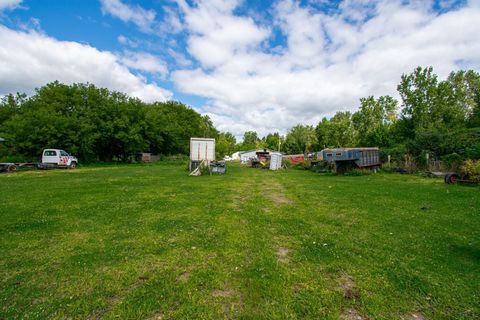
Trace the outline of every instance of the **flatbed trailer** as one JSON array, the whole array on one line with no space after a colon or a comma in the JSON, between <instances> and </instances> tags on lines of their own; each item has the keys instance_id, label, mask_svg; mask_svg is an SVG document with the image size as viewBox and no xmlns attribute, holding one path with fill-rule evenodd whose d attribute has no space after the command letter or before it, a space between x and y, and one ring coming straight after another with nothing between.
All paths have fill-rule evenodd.
<instances>
[{"instance_id":1,"label":"flatbed trailer","mask_svg":"<svg viewBox=\"0 0 480 320\"><path fill-rule=\"evenodd\" d=\"M27 163L0 163L0 172L15 172L20 168L35 168L39 165L37 163L33 163L29 162Z\"/></svg>"}]
</instances>

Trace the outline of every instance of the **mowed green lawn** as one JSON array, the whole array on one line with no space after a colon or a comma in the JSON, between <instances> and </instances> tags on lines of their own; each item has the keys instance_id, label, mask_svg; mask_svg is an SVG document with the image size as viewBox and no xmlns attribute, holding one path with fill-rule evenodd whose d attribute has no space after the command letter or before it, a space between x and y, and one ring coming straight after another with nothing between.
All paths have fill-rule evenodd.
<instances>
[{"instance_id":1,"label":"mowed green lawn","mask_svg":"<svg viewBox=\"0 0 480 320\"><path fill-rule=\"evenodd\" d=\"M0 175L0 319L37 319L54 318L97 319L220 319L227 318L252 319L480 319L480 187L446 186L442 180L392 174L380 174L356 177L325 175L291 169L279 172L230 166L226 175L189 177L183 164L154 164L78 168L74 170L34 171Z\"/></svg>"}]
</instances>

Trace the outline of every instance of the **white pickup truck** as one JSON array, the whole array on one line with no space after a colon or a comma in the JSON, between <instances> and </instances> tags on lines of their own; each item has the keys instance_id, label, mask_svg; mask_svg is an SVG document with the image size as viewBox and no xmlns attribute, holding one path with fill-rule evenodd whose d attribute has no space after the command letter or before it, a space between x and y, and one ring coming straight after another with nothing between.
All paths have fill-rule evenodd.
<instances>
[{"instance_id":1,"label":"white pickup truck","mask_svg":"<svg viewBox=\"0 0 480 320\"><path fill-rule=\"evenodd\" d=\"M42 169L59 167L74 168L78 165L78 159L75 157L70 155L63 150L57 149L44 149L42 155L42 161L37 166Z\"/></svg>"}]
</instances>

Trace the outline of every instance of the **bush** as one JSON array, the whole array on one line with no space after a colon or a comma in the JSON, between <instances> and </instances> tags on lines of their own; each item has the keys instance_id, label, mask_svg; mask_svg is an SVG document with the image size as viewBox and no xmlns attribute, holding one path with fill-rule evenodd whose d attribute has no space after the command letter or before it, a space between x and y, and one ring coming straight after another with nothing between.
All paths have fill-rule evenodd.
<instances>
[{"instance_id":1,"label":"bush","mask_svg":"<svg viewBox=\"0 0 480 320\"><path fill-rule=\"evenodd\" d=\"M441 157L441 159L444 163L446 168L450 169L448 170L451 171L456 171L458 167L462 164L463 157L460 155L456 153L452 153Z\"/></svg>"},{"instance_id":2,"label":"bush","mask_svg":"<svg viewBox=\"0 0 480 320\"><path fill-rule=\"evenodd\" d=\"M205 163L202 163L200 166L200 171L201 175L210 175L211 173L211 171L210 166Z\"/></svg>"},{"instance_id":3,"label":"bush","mask_svg":"<svg viewBox=\"0 0 480 320\"><path fill-rule=\"evenodd\" d=\"M399 145L392 148L384 148L380 149L379 153L381 162L387 162L388 160L388 155L390 155L392 163L393 162L398 161L402 161L404 160L404 156L407 151L405 146L403 145Z\"/></svg>"},{"instance_id":4,"label":"bush","mask_svg":"<svg viewBox=\"0 0 480 320\"><path fill-rule=\"evenodd\" d=\"M395 167L398 167L394 164L396 163L389 163L391 164L385 163L383 164L382 165L381 170L382 172L391 173L393 172Z\"/></svg>"},{"instance_id":5,"label":"bush","mask_svg":"<svg viewBox=\"0 0 480 320\"><path fill-rule=\"evenodd\" d=\"M466 160L460 168L460 169L462 173L463 174L467 175L469 179L478 182L480 182L480 160Z\"/></svg>"},{"instance_id":6,"label":"bush","mask_svg":"<svg viewBox=\"0 0 480 320\"><path fill-rule=\"evenodd\" d=\"M182 154L178 154L176 155L160 155L160 161L165 162L182 162L187 161L189 160L189 156Z\"/></svg>"},{"instance_id":7,"label":"bush","mask_svg":"<svg viewBox=\"0 0 480 320\"><path fill-rule=\"evenodd\" d=\"M322 161L318 162L314 165L312 165L310 170L314 172L321 173L329 172L333 171L333 163L330 163L326 161Z\"/></svg>"},{"instance_id":8,"label":"bush","mask_svg":"<svg viewBox=\"0 0 480 320\"><path fill-rule=\"evenodd\" d=\"M291 161L287 159L283 159L282 164L284 167L288 169L293 167L293 165Z\"/></svg>"},{"instance_id":9,"label":"bush","mask_svg":"<svg viewBox=\"0 0 480 320\"><path fill-rule=\"evenodd\" d=\"M302 170L309 170L313 167L312 166L311 160L303 160L295 165L294 168Z\"/></svg>"},{"instance_id":10,"label":"bush","mask_svg":"<svg viewBox=\"0 0 480 320\"><path fill-rule=\"evenodd\" d=\"M39 158L38 157L36 158L23 155L19 154L15 155L7 155L0 157L0 162L15 163L34 162L39 162Z\"/></svg>"},{"instance_id":11,"label":"bush","mask_svg":"<svg viewBox=\"0 0 480 320\"><path fill-rule=\"evenodd\" d=\"M465 157L469 158L470 159L480 159L480 143L478 143L470 146L465 149Z\"/></svg>"}]
</instances>

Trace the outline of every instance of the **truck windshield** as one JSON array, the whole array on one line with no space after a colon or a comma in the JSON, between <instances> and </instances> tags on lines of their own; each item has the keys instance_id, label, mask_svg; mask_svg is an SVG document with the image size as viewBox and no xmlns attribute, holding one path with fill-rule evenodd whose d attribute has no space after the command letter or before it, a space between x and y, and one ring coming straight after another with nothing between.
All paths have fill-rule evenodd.
<instances>
[{"instance_id":1,"label":"truck windshield","mask_svg":"<svg viewBox=\"0 0 480 320\"><path fill-rule=\"evenodd\" d=\"M60 153L61 156L68 156L68 153L64 152L66 151L61 150Z\"/></svg>"}]
</instances>

